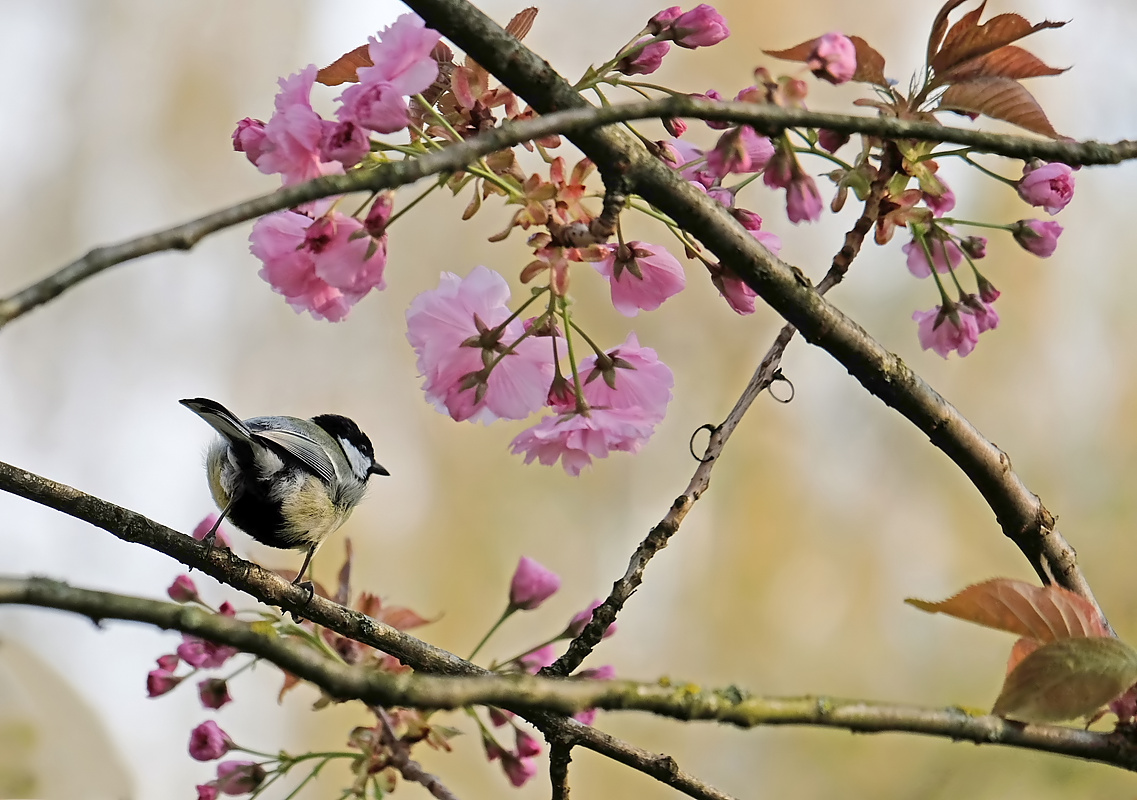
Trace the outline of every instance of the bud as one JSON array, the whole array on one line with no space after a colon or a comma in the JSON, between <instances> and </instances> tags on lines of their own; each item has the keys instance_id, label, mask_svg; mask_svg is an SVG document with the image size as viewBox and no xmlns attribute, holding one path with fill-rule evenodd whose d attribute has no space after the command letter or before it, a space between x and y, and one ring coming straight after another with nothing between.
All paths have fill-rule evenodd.
<instances>
[{"instance_id":1,"label":"bud","mask_svg":"<svg viewBox=\"0 0 1137 800\"><path fill-rule=\"evenodd\" d=\"M520 560L511 581L509 596L510 609L532 610L537 608L560 588L561 581L557 575L534 560L524 556Z\"/></svg>"}]
</instances>

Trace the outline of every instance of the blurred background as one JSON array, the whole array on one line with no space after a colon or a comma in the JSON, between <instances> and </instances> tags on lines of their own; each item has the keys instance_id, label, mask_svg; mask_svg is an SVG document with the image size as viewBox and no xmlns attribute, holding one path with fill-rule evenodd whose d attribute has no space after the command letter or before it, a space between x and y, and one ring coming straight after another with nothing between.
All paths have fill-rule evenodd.
<instances>
[{"instance_id":1,"label":"blurred background","mask_svg":"<svg viewBox=\"0 0 1137 800\"><path fill-rule=\"evenodd\" d=\"M424 403L402 316L412 296L437 285L438 274L486 264L513 278L528 260L523 234L489 245L512 212L490 201L472 223L457 222L467 199L435 195L392 229L387 291L369 296L339 325L299 317L259 279L244 225L210 237L188 253L158 255L110 269L0 331L0 458L189 531L211 508L200 457L212 433L176 400L212 396L242 416L339 412L361 423L390 472L316 560L316 577L332 580L349 536L356 550L356 584L439 621L418 632L435 645L466 654L501 611L514 564L526 554L562 575L563 590L538 611L511 620L483 654L502 659L551 635L623 573L631 550L686 485L694 466L686 445L695 427L722 420L781 324L767 308L745 318L732 314L696 266L686 292L630 322L611 310L604 281L584 267L573 284L583 322L609 347L633 330L676 371L675 397L666 420L640 456L614 455L577 478L509 456L507 444L524 423L456 424ZM931 705L989 706L998 692L1011 637L905 607L905 596L938 599L993 575L1036 579L966 479L906 421L869 396L826 354L795 341L783 363L797 396L788 406L761 397L733 439L702 499L590 661L633 679L675 678L775 695L819 693ZM0 147L8 154L0 187L1 295L11 294L91 249L179 223L277 187L230 147L236 119L270 116L277 78L351 50L403 11L397 3L338 0L165 3L0 0L0 62L9 78L0 89ZM934 287L907 274L899 236L887 247L868 246L832 300L900 355L1008 453L1026 482L1058 517L1115 628L1132 642L1137 634L1133 476L1137 467L1132 256L1137 240L1129 204L1137 166L1081 170L1057 254L1042 262L1004 236L992 236L984 272L1001 289L1000 324L965 361L920 351L911 312L937 303ZM214 771L185 752L190 728L212 717L240 743L268 752L342 748L349 728L369 718L351 707L310 712L315 693L299 689L278 706L279 673L266 666L233 681L234 702L217 713L201 709L191 684L155 701L145 698L145 675L179 637L138 626L8 606L0 615L0 798L188 798ZM868 737L817 728L751 730L601 712L596 725L643 747L672 754L684 769L743 798L965 798L1113 796L1134 786L1120 770L1054 757L894 734ZM864 36L888 57L886 73L904 83L921 62L936 2L820 0L773 5L723 0L733 37L711 50L673 51L653 80L686 91L738 92L758 64L794 70L761 54L833 30ZM1029 48L1069 74L1027 82L1063 135L1109 141L1135 134L1137 58L1130 39L1137 12L1126 0L999 3L987 9L1073 22L1030 39ZM168 558L36 505L0 495L0 572L56 576L85 587L158 597L182 569ZM610 56L659 6L582 0L544 5L527 42L570 78ZM855 205L801 230L786 222L781 196L756 184L743 198L784 241L783 258L818 279L857 215ZM416 753L459 797L548 797L546 775L515 791L485 756L468 718L451 717L468 732L448 755ZM956 216L998 223L1039 216L1009 189L945 162L943 174L959 196ZM672 798L676 792L581 749L574 753L572 788L583 797ZM812 109L843 110L866 89L810 82ZM270 567L298 567L300 554L259 548L237 533L239 551ZM662 227L628 215L631 236L670 244ZM305 796L336 796L346 777L331 770ZM485 0L480 6L504 24L524 3ZM327 113L338 90L316 87L316 108ZM210 601L235 595L195 574ZM1017 179L1021 165L987 158L985 164ZM696 122L688 138L709 145L713 135ZM416 785L399 796L426 797Z\"/></svg>"}]
</instances>

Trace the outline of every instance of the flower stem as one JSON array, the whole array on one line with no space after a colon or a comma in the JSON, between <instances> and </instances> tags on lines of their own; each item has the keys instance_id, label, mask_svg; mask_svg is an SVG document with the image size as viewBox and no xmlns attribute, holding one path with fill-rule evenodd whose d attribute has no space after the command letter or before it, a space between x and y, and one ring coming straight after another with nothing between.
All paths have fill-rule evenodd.
<instances>
[{"instance_id":1,"label":"flower stem","mask_svg":"<svg viewBox=\"0 0 1137 800\"><path fill-rule=\"evenodd\" d=\"M487 642L490 638L499 628L517 609L510 604L505 610L495 623L489 629L467 657L467 661L472 661L477 654Z\"/></svg>"}]
</instances>

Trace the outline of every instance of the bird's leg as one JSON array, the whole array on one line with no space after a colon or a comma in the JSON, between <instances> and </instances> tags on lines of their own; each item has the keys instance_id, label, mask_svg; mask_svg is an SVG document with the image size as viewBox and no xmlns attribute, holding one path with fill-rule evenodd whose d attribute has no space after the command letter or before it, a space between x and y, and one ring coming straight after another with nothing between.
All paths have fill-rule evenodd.
<instances>
[{"instance_id":1,"label":"bird's leg","mask_svg":"<svg viewBox=\"0 0 1137 800\"><path fill-rule=\"evenodd\" d=\"M220 525L230 512L233 506L240 495L240 491L236 490L230 497L224 508L216 521L202 540L206 547L206 558L210 557L214 548L216 536Z\"/></svg>"},{"instance_id":2,"label":"bird's leg","mask_svg":"<svg viewBox=\"0 0 1137 800\"><path fill-rule=\"evenodd\" d=\"M303 580L309 566L311 560L316 550L318 545L314 545L308 549L301 568L295 579L292 581L293 585L308 589L308 597L304 605L308 605L314 597L314 584L310 581Z\"/></svg>"}]
</instances>

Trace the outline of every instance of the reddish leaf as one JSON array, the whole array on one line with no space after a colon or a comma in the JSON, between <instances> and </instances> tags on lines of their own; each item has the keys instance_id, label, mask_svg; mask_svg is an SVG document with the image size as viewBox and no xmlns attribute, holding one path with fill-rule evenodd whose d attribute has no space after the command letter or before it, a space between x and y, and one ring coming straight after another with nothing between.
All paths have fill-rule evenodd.
<instances>
[{"instance_id":1,"label":"reddish leaf","mask_svg":"<svg viewBox=\"0 0 1137 800\"><path fill-rule=\"evenodd\" d=\"M1065 26L1065 22L1054 22L1047 20L1033 25L1024 18L1016 14L1001 14L981 25L973 24L978 18L978 13L972 12L967 15L948 33L943 46L931 61L932 69L939 75L968 60L984 55L1040 30ZM961 28L966 19L970 26Z\"/></svg>"},{"instance_id":2,"label":"reddish leaf","mask_svg":"<svg viewBox=\"0 0 1137 800\"><path fill-rule=\"evenodd\" d=\"M278 694L278 704L282 702L285 694L301 683L301 679L288 671L282 670L284 680L281 688Z\"/></svg>"},{"instance_id":3,"label":"reddish leaf","mask_svg":"<svg viewBox=\"0 0 1137 800\"><path fill-rule=\"evenodd\" d=\"M348 82L358 82L357 70L362 67L368 67L373 65L368 50L369 45L365 44L345 54L329 65L318 71L316 82L329 86L333 86Z\"/></svg>"},{"instance_id":4,"label":"reddish leaf","mask_svg":"<svg viewBox=\"0 0 1137 800\"><path fill-rule=\"evenodd\" d=\"M948 18L951 12L966 0L948 0L938 13L933 23L929 37L926 60L930 64L948 29Z\"/></svg>"},{"instance_id":5,"label":"reddish leaf","mask_svg":"<svg viewBox=\"0 0 1137 800\"><path fill-rule=\"evenodd\" d=\"M970 586L949 599L936 603L909 598L905 602L929 613L942 613L992 628L1009 632L1045 643L1076 637L1100 637L1109 636L1100 618L1088 601L1070 591L1055 585L1040 587L1020 581L998 578Z\"/></svg>"},{"instance_id":6,"label":"reddish leaf","mask_svg":"<svg viewBox=\"0 0 1137 800\"><path fill-rule=\"evenodd\" d=\"M789 48L781 50L762 50L763 53L772 57L784 60L800 62L805 62L812 51L817 38L811 39Z\"/></svg>"},{"instance_id":7,"label":"reddish leaf","mask_svg":"<svg viewBox=\"0 0 1137 800\"><path fill-rule=\"evenodd\" d=\"M1063 639L1044 645L1027 656L1007 677L991 713L1026 722L1060 722L1090 715L1125 691L1137 681L1137 652L1120 640L1110 637Z\"/></svg>"},{"instance_id":8,"label":"reddish leaf","mask_svg":"<svg viewBox=\"0 0 1137 800\"><path fill-rule=\"evenodd\" d=\"M950 52L960 42L964 35L978 27L979 20L985 8L986 0L982 0L977 8L963 15L948 31L941 45L938 49L938 53L931 58L928 63L931 64L945 52Z\"/></svg>"},{"instance_id":9,"label":"reddish leaf","mask_svg":"<svg viewBox=\"0 0 1137 800\"><path fill-rule=\"evenodd\" d=\"M944 73L939 80L943 83L954 83L978 77L1000 77L1018 80L1026 78L1059 75L1069 68L1052 68L1025 49L1012 45L1008 45L985 55L968 61Z\"/></svg>"},{"instance_id":10,"label":"reddish leaf","mask_svg":"<svg viewBox=\"0 0 1137 800\"><path fill-rule=\"evenodd\" d=\"M856 68L852 81L870 83L882 86L889 85L884 74L885 58L862 38L858 36L849 36L856 50Z\"/></svg>"},{"instance_id":11,"label":"reddish leaf","mask_svg":"<svg viewBox=\"0 0 1137 800\"><path fill-rule=\"evenodd\" d=\"M538 13L538 8L534 7L529 7L516 14L505 27L505 31L520 41L524 39L531 29Z\"/></svg>"},{"instance_id":12,"label":"reddish leaf","mask_svg":"<svg viewBox=\"0 0 1137 800\"><path fill-rule=\"evenodd\" d=\"M384 607L381 600L378 596L368 592L363 592L355 604L356 609L364 614L400 630L405 630L431 623L437 620L425 618L408 608L396 606Z\"/></svg>"},{"instance_id":13,"label":"reddish leaf","mask_svg":"<svg viewBox=\"0 0 1137 800\"><path fill-rule=\"evenodd\" d=\"M949 86L940 98L939 109L983 114L989 117L1005 121L1034 132L1057 139L1060 135L1054 130L1041 107L1029 92L1020 84L1008 78L976 78Z\"/></svg>"},{"instance_id":14,"label":"reddish leaf","mask_svg":"<svg viewBox=\"0 0 1137 800\"><path fill-rule=\"evenodd\" d=\"M1042 643L1035 639L1027 638L1021 638L1016 641L1008 658L1005 674L1010 674L1024 658L1029 655L1040 647Z\"/></svg>"}]
</instances>

